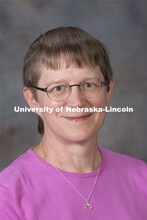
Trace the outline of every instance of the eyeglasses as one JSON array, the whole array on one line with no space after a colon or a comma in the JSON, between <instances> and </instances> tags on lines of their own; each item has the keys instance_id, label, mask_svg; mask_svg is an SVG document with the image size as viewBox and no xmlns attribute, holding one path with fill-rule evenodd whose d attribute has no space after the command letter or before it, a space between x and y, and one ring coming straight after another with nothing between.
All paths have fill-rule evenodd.
<instances>
[{"instance_id":1,"label":"eyeglasses","mask_svg":"<svg viewBox=\"0 0 147 220\"><path fill-rule=\"evenodd\" d=\"M83 96L89 98L93 98L101 95L103 91L104 86L108 84L106 81L102 82L101 80L97 79L89 79L83 81L78 84L69 85L68 83L64 82L57 82L51 83L48 87L44 88L42 88L35 86L30 82L30 86L38 90L40 90L47 93L48 97L53 100L56 101L62 101L66 100L69 96L71 92L71 87L78 86L80 91Z\"/></svg>"}]
</instances>

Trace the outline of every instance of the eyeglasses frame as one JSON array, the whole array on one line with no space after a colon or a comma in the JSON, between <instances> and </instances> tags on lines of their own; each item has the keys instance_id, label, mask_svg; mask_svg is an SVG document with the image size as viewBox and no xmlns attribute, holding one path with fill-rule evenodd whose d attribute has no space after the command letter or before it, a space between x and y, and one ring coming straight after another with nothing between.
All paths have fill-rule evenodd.
<instances>
[{"instance_id":1,"label":"eyeglasses frame","mask_svg":"<svg viewBox=\"0 0 147 220\"><path fill-rule=\"evenodd\" d=\"M47 96L52 100L55 101L61 101L66 100L69 96L71 92L71 87L76 86L78 86L81 94L85 97L88 97L86 96L81 93L80 86L82 83L88 81L86 80L85 80L81 82L79 83L81 84L75 84L69 85L69 84L65 82L65 84L67 84L69 86L70 90L69 89L69 94L65 99L61 100L55 100L50 97L49 97L48 92L48 90L47 90L49 86L55 83L58 83L56 82L50 84L45 88L38 87L33 85L31 81L29 80L30 87L34 88L41 91L46 92ZM98 79L96 79L100 81L102 88L102 90L100 94L98 95L100 96L103 90L103 87L109 84L107 83L109 82L105 81L104 82ZM87 79L90 80L91 80L91 79ZM95 78L91 78L93 79ZM62 81L61 83L63 83Z\"/></svg>"}]
</instances>

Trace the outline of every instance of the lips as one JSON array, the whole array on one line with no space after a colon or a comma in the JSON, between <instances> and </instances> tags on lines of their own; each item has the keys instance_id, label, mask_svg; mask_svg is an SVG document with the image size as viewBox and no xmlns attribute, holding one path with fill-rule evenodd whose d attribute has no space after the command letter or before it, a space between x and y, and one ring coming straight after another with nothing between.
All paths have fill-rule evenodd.
<instances>
[{"instance_id":1,"label":"lips","mask_svg":"<svg viewBox=\"0 0 147 220\"><path fill-rule=\"evenodd\" d=\"M63 117L66 119L72 121L78 121L76 122L80 121L83 121L87 119L92 115L90 114L88 115L81 116L75 117Z\"/></svg>"}]
</instances>

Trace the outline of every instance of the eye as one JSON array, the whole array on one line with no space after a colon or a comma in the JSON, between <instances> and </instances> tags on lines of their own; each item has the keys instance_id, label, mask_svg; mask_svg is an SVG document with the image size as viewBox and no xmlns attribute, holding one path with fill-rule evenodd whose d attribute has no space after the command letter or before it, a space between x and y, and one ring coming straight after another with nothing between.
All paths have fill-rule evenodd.
<instances>
[{"instance_id":1,"label":"eye","mask_svg":"<svg viewBox=\"0 0 147 220\"><path fill-rule=\"evenodd\" d=\"M63 93L65 90L65 86L63 85L59 85L54 87L50 90L50 93Z\"/></svg>"},{"instance_id":2,"label":"eye","mask_svg":"<svg viewBox=\"0 0 147 220\"><path fill-rule=\"evenodd\" d=\"M53 88L52 91L59 91L59 92L63 90L63 86L57 86Z\"/></svg>"},{"instance_id":3,"label":"eye","mask_svg":"<svg viewBox=\"0 0 147 220\"><path fill-rule=\"evenodd\" d=\"M87 82L83 84L83 86L86 90L86 87L88 89L89 87L89 89L92 88L96 87L96 85L92 82Z\"/></svg>"},{"instance_id":4,"label":"eye","mask_svg":"<svg viewBox=\"0 0 147 220\"><path fill-rule=\"evenodd\" d=\"M60 85L54 84L50 85L50 87L48 89L48 93L52 94L50 93L55 94L62 94L66 92L67 92L68 88L68 86L64 84L58 84Z\"/></svg>"}]
</instances>

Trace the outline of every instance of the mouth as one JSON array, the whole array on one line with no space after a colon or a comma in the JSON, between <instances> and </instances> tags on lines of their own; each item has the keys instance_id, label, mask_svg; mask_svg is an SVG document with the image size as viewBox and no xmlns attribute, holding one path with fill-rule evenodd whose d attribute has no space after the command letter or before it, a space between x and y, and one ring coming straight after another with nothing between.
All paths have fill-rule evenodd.
<instances>
[{"instance_id":1,"label":"mouth","mask_svg":"<svg viewBox=\"0 0 147 220\"><path fill-rule=\"evenodd\" d=\"M70 121L75 121L76 122L83 121L87 119L92 115L91 114L87 115L78 117L63 117L66 119Z\"/></svg>"}]
</instances>

